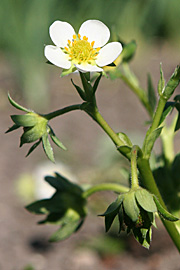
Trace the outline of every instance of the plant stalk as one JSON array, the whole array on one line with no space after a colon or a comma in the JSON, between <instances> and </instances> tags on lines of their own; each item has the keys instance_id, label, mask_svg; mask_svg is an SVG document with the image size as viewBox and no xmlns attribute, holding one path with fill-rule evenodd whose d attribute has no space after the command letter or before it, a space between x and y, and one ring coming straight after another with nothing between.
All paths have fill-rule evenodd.
<instances>
[{"instance_id":1,"label":"plant stalk","mask_svg":"<svg viewBox=\"0 0 180 270\"><path fill-rule=\"evenodd\" d=\"M119 184L113 183L100 183L102 184L98 184L89 188L83 192L83 196L84 198L88 198L90 196L94 193L101 191L102 191L110 190L118 193L124 193L129 191L129 188L125 186Z\"/></svg>"},{"instance_id":2,"label":"plant stalk","mask_svg":"<svg viewBox=\"0 0 180 270\"><path fill-rule=\"evenodd\" d=\"M48 120L50 120L54 118L64 114L68 112L70 112L76 110L81 110L81 108L82 104L74 104L76 105L71 105L55 111L47 114L41 115L44 117Z\"/></svg>"}]
</instances>

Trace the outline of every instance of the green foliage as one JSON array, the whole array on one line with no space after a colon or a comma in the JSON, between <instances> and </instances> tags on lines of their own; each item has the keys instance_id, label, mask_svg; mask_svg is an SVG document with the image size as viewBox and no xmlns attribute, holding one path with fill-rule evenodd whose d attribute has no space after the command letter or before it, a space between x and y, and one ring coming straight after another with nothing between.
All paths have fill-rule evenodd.
<instances>
[{"instance_id":1,"label":"green foliage","mask_svg":"<svg viewBox=\"0 0 180 270\"><path fill-rule=\"evenodd\" d=\"M53 196L49 199L45 199L37 201L31 204L26 207L27 210L33 213L42 215L43 214L47 215L45 219L39 222L39 224L43 224L48 223L61 226L51 237L49 241L58 241L63 240L69 237L73 233L80 229L83 223L86 216L86 201L83 197L83 191L81 187L71 182L59 174L56 173L55 177L48 176L45 179L48 183L56 189L56 191Z\"/></svg>"},{"instance_id":2,"label":"green foliage","mask_svg":"<svg viewBox=\"0 0 180 270\"><path fill-rule=\"evenodd\" d=\"M167 221L171 221L175 222L173 221L178 221L179 219L171 214L167 211L163 207L155 196L154 195L154 200L156 204L159 214L162 215L163 218L169 220Z\"/></svg>"},{"instance_id":3,"label":"green foliage","mask_svg":"<svg viewBox=\"0 0 180 270\"><path fill-rule=\"evenodd\" d=\"M166 85L163 93L163 97L168 100L172 95L179 84L180 82L180 66L177 66L174 72L169 80Z\"/></svg>"},{"instance_id":4,"label":"green foliage","mask_svg":"<svg viewBox=\"0 0 180 270\"><path fill-rule=\"evenodd\" d=\"M149 133L149 134L146 138L144 146L144 156L150 156L152 150L155 142L160 135L163 127L160 127L156 129L153 132Z\"/></svg>"},{"instance_id":5,"label":"green foliage","mask_svg":"<svg viewBox=\"0 0 180 270\"><path fill-rule=\"evenodd\" d=\"M162 67L162 65L160 65L160 78L158 84L158 92L160 97L163 93L165 88L165 81L163 72Z\"/></svg>"},{"instance_id":6,"label":"green foliage","mask_svg":"<svg viewBox=\"0 0 180 270\"><path fill-rule=\"evenodd\" d=\"M159 100L157 105L156 93L150 75L148 75L148 86L146 91L139 86L139 81L129 67L128 63L133 57L136 51L136 43L132 41L123 45L123 52L111 65L107 66L103 72L94 74L92 78L90 73L79 72L82 84L82 89L72 81L73 85L84 103L67 107L45 115L38 114L19 105L9 96L10 103L17 109L23 111L25 115L12 115L13 126L9 128L7 133L22 127L23 131L20 141L20 146L26 143L34 143L28 151L27 156L33 152L41 142L48 158L54 163L54 156L49 137L59 148L66 149L49 125L49 120L64 113L77 109L83 110L98 123L113 141L118 151L131 161L131 171L132 177L130 190L119 195L115 201L107 209L104 214L106 231L109 231L115 218L118 217L119 223L119 234L123 229L128 233L132 233L138 242L145 248L149 248L152 236L152 225L155 225L155 212L158 212L175 243L177 234L176 227L170 223L179 220L173 215L168 212L155 183L154 177L170 210L179 211L179 173L180 159L178 155L170 160L166 159L163 166L157 166L153 177L149 162L150 156L155 142L160 135L163 128L162 125L169 114L174 108L178 111L178 117L176 121L174 131L180 130L180 95L176 96L173 101L169 101L180 82L180 69L178 65L166 85L162 68L160 66L160 79L158 83ZM112 16L113 12L118 16L116 20L118 31L124 29L121 34L125 34L128 27L132 24L141 29L144 38L148 40L148 36L152 37L157 34L163 38L167 37L167 21L162 22L168 10L172 11L167 1L150 1L146 4L142 1L113 1L109 4L108 1L99 1L95 7L86 0L73 3L64 0L60 3L56 0L45 2L42 11L40 1L18 1L17 8L13 0L3 1L4 8L10 8L7 25L13 34L3 30L5 43L14 43L13 53L17 54L20 66L17 70L24 74L26 93L30 93L29 88L36 90L31 92L37 93L38 86L34 87L34 82L41 82L41 75L44 79L44 72L41 73L41 64L36 66L39 70L34 69L35 63L32 59L40 60L39 45L47 39L47 33L39 38L37 35L42 27L46 29L44 22L49 26L51 21L51 16L58 15L58 19L68 21L66 11L68 11L69 23L76 22L77 26L87 15L82 7L91 5L91 9L88 8L88 18L92 14L108 24L115 20L116 16ZM151 126L147 131L142 151L139 146L134 146L127 135L123 132L115 133L99 113L95 96L100 81L103 75L107 77L106 72L112 79L121 78L137 96L146 109L150 117ZM46 181L57 190L52 197L34 202L26 207L30 212L46 216L39 224L50 223L61 227L51 236L50 241L59 241L67 238L81 227L86 216L86 198L95 191L99 191L102 187L96 186L85 191L79 186L69 181L57 173L55 177L46 177ZM122 192L121 185L109 185L103 186L105 191L111 186L110 190ZM140 187L138 181L137 168L141 174L142 182L149 191ZM73 66L68 70L63 70L61 77L74 72ZM39 15L44 9L45 13L39 23ZM121 26L121 22L125 22L129 18L127 27ZM150 27L147 23L150 18L154 20ZM77 11L76 16L72 16L75 6ZM33 21L35 8L37 20ZM16 7L18 15L12 13ZM1 40L2 47L8 49ZM157 27L152 27L154 22ZM112 9L108 9L111 3ZM118 8L122 4L121 10Z\"/></svg>"},{"instance_id":7,"label":"green foliage","mask_svg":"<svg viewBox=\"0 0 180 270\"><path fill-rule=\"evenodd\" d=\"M148 100L151 108L153 112L154 112L156 105L157 102L155 90L154 88L150 74L148 74Z\"/></svg>"}]
</instances>

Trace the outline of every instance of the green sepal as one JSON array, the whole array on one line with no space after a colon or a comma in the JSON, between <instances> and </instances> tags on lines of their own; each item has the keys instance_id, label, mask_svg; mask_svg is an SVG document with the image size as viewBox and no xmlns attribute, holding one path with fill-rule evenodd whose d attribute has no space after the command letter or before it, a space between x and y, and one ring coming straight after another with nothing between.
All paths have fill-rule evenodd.
<instances>
[{"instance_id":1,"label":"green sepal","mask_svg":"<svg viewBox=\"0 0 180 270\"><path fill-rule=\"evenodd\" d=\"M83 87L86 93L88 92L93 93L93 89L91 85L90 80L87 79L87 75L81 72L80 71L81 82L82 80Z\"/></svg>"},{"instance_id":2,"label":"green sepal","mask_svg":"<svg viewBox=\"0 0 180 270\"><path fill-rule=\"evenodd\" d=\"M81 195L83 191L81 187L78 185L69 181L68 179L58 173L55 173L55 177L53 176L47 176L45 177L45 181L47 182L58 191L62 192L63 191L77 195Z\"/></svg>"},{"instance_id":3,"label":"green sepal","mask_svg":"<svg viewBox=\"0 0 180 270\"><path fill-rule=\"evenodd\" d=\"M49 130L49 134L53 142L59 147L64 150L68 150L67 149L63 144L56 136L54 132L50 126L48 126Z\"/></svg>"},{"instance_id":4,"label":"green sepal","mask_svg":"<svg viewBox=\"0 0 180 270\"><path fill-rule=\"evenodd\" d=\"M41 140L39 140L39 141L32 145L32 147L31 147L26 155L27 158L37 147L38 147L41 142Z\"/></svg>"},{"instance_id":5,"label":"green sepal","mask_svg":"<svg viewBox=\"0 0 180 270\"><path fill-rule=\"evenodd\" d=\"M79 224L79 220L76 220L72 221L74 220L70 221L70 219L68 223L61 224L63 225L56 231L56 232L52 234L49 240L51 242L55 242L64 240L71 236L71 235L78 230L76 229L80 227Z\"/></svg>"},{"instance_id":6,"label":"green sepal","mask_svg":"<svg viewBox=\"0 0 180 270\"><path fill-rule=\"evenodd\" d=\"M161 132L163 127L160 127L154 130L154 131L150 133L146 139L144 147L144 155L146 156L150 156L151 152L155 142L160 135Z\"/></svg>"},{"instance_id":7,"label":"green sepal","mask_svg":"<svg viewBox=\"0 0 180 270\"><path fill-rule=\"evenodd\" d=\"M174 108L175 104L175 102L167 102L165 106L164 110L161 116L161 118L159 124L160 126L161 124L166 118L172 110Z\"/></svg>"},{"instance_id":8,"label":"green sepal","mask_svg":"<svg viewBox=\"0 0 180 270\"><path fill-rule=\"evenodd\" d=\"M81 98L85 101L87 101L85 93L79 86L74 83L72 79L71 80L71 81L73 85L76 89Z\"/></svg>"},{"instance_id":9,"label":"green sepal","mask_svg":"<svg viewBox=\"0 0 180 270\"><path fill-rule=\"evenodd\" d=\"M160 78L158 84L158 90L159 96L162 96L163 93L165 88L165 81L163 72L162 68L162 64L160 64Z\"/></svg>"},{"instance_id":10,"label":"green sepal","mask_svg":"<svg viewBox=\"0 0 180 270\"><path fill-rule=\"evenodd\" d=\"M124 196L123 195L119 195L121 196L118 196L117 200L111 204L109 206L105 212L105 213L98 216L105 216L105 226L106 232L108 232L115 218L119 211L119 208L123 200Z\"/></svg>"},{"instance_id":11,"label":"green sepal","mask_svg":"<svg viewBox=\"0 0 180 270\"><path fill-rule=\"evenodd\" d=\"M137 241L138 242L144 247L148 249L149 249L151 241L152 235L152 229L150 228L146 229L148 228L134 228L133 230L133 234L135 238Z\"/></svg>"},{"instance_id":12,"label":"green sepal","mask_svg":"<svg viewBox=\"0 0 180 270\"><path fill-rule=\"evenodd\" d=\"M41 133L40 135L37 131L37 127L35 126L33 127L26 127L24 128L24 132L21 137L20 140L20 146L21 148L23 144L27 143L31 143L36 141L41 138Z\"/></svg>"},{"instance_id":13,"label":"green sepal","mask_svg":"<svg viewBox=\"0 0 180 270\"><path fill-rule=\"evenodd\" d=\"M156 196L152 196L154 197L154 201L157 207L159 213L164 219L174 222L179 220L180 219L176 217L170 213L165 209L164 208L160 203L158 199L157 200Z\"/></svg>"},{"instance_id":14,"label":"green sepal","mask_svg":"<svg viewBox=\"0 0 180 270\"><path fill-rule=\"evenodd\" d=\"M180 129L180 103L179 102L175 104L175 106L178 112L178 117L176 123L175 129L174 130L175 132Z\"/></svg>"},{"instance_id":15,"label":"green sepal","mask_svg":"<svg viewBox=\"0 0 180 270\"><path fill-rule=\"evenodd\" d=\"M172 95L179 84L180 80L180 66L177 66L175 70L170 79L166 85L163 93L163 97L168 100Z\"/></svg>"},{"instance_id":16,"label":"green sepal","mask_svg":"<svg viewBox=\"0 0 180 270\"><path fill-rule=\"evenodd\" d=\"M105 216L105 231L108 232L117 214L117 212L113 213L110 214Z\"/></svg>"},{"instance_id":17,"label":"green sepal","mask_svg":"<svg viewBox=\"0 0 180 270\"><path fill-rule=\"evenodd\" d=\"M123 143L127 146L132 147L133 145L131 141L128 136L124 133L122 132L120 132L116 134L118 135L118 136Z\"/></svg>"},{"instance_id":18,"label":"green sepal","mask_svg":"<svg viewBox=\"0 0 180 270\"><path fill-rule=\"evenodd\" d=\"M8 133L17 129L21 127L20 126L15 124L13 126L8 129L5 133Z\"/></svg>"},{"instance_id":19,"label":"green sepal","mask_svg":"<svg viewBox=\"0 0 180 270\"><path fill-rule=\"evenodd\" d=\"M138 203L145 211L152 212L156 212L157 210L157 208L153 198L153 195L148 192L147 190L143 189L139 189L135 192L135 196Z\"/></svg>"},{"instance_id":20,"label":"green sepal","mask_svg":"<svg viewBox=\"0 0 180 270\"><path fill-rule=\"evenodd\" d=\"M39 200L26 206L26 209L30 212L37 214L48 214L52 212L54 213L58 213L62 212L62 206L60 205L60 201L58 196L53 196L53 197L49 199L45 199Z\"/></svg>"},{"instance_id":21,"label":"green sepal","mask_svg":"<svg viewBox=\"0 0 180 270\"><path fill-rule=\"evenodd\" d=\"M61 74L60 77L63 77L69 75L71 73L73 73L77 70L74 65L70 65L72 66L68 69L63 69Z\"/></svg>"},{"instance_id":22,"label":"green sepal","mask_svg":"<svg viewBox=\"0 0 180 270\"><path fill-rule=\"evenodd\" d=\"M124 221L124 216L122 204L121 203L118 214L119 226L119 235L122 229L123 229Z\"/></svg>"},{"instance_id":23,"label":"green sepal","mask_svg":"<svg viewBox=\"0 0 180 270\"><path fill-rule=\"evenodd\" d=\"M123 205L124 206L124 210L127 216L134 222L135 222L139 219L138 218L140 211L137 204L135 197L135 195L134 191L131 191L129 192L124 196Z\"/></svg>"},{"instance_id":24,"label":"green sepal","mask_svg":"<svg viewBox=\"0 0 180 270\"><path fill-rule=\"evenodd\" d=\"M151 108L153 112L154 112L156 105L157 100L156 97L155 91L152 81L150 74L148 74L148 100Z\"/></svg>"},{"instance_id":25,"label":"green sepal","mask_svg":"<svg viewBox=\"0 0 180 270\"><path fill-rule=\"evenodd\" d=\"M118 208L121 204L124 198L124 195L119 195L117 199L115 200L117 201L115 201L109 205L107 209L103 214L99 215L100 216L105 216L111 214L115 211L117 211Z\"/></svg>"},{"instance_id":26,"label":"green sepal","mask_svg":"<svg viewBox=\"0 0 180 270\"><path fill-rule=\"evenodd\" d=\"M104 69L102 72L102 76L106 77L104 78L109 78L106 72L105 71Z\"/></svg>"},{"instance_id":27,"label":"green sepal","mask_svg":"<svg viewBox=\"0 0 180 270\"><path fill-rule=\"evenodd\" d=\"M115 63L113 61L112 63L105 66L112 67L116 67Z\"/></svg>"},{"instance_id":28,"label":"green sepal","mask_svg":"<svg viewBox=\"0 0 180 270\"><path fill-rule=\"evenodd\" d=\"M102 72L97 78L94 83L93 88L93 93L94 95L96 91L99 84L100 80L102 77Z\"/></svg>"},{"instance_id":29,"label":"green sepal","mask_svg":"<svg viewBox=\"0 0 180 270\"><path fill-rule=\"evenodd\" d=\"M38 121L37 116L38 115L34 115L31 113L27 113L29 114L21 115L12 115L11 118L15 124L21 126L26 127L30 127L35 126Z\"/></svg>"},{"instance_id":30,"label":"green sepal","mask_svg":"<svg viewBox=\"0 0 180 270\"><path fill-rule=\"evenodd\" d=\"M54 163L55 163L54 154L53 155L53 150L49 141L48 134L46 133L42 135L42 142L44 151L48 158Z\"/></svg>"},{"instance_id":31,"label":"green sepal","mask_svg":"<svg viewBox=\"0 0 180 270\"><path fill-rule=\"evenodd\" d=\"M8 94L8 98L11 104L11 105L20 110L26 112L31 112L31 110L29 110L15 102L10 96L9 92Z\"/></svg>"},{"instance_id":32,"label":"green sepal","mask_svg":"<svg viewBox=\"0 0 180 270\"><path fill-rule=\"evenodd\" d=\"M45 64L53 65L49 60L45 62L47 63Z\"/></svg>"}]
</instances>

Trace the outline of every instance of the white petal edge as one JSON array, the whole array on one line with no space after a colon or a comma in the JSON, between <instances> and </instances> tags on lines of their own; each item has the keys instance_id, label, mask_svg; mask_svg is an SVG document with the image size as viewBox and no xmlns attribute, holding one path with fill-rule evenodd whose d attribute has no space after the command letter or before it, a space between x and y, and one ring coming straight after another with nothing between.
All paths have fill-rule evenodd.
<instances>
[{"instance_id":1,"label":"white petal edge","mask_svg":"<svg viewBox=\"0 0 180 270\"><path fill-rule=\"evenodd\" d=\"M81 39L84 36L88 37L88 41L91 43L93 41L95 41L94 48L101 47L105 45L108 41L110 37L110 32L108 28L105 24L100 21L96 20L86 20L81 26L79 30L79 34L81 35Z\"/></svg>"},{"instance_id":2,"label":"white petal edge","mask_svg":"<svg viewBox=\"0 0 180 270\"><path fill-rule=\"evenodd\" d=\"M122 51L122 47L121 43L117 42L111 42L106 45L100 50L98 56L97 54L96 64L101 67L105 66L112 63L112 62L116 60L116 59L120 54Z\"/></svg>"},{"instance_id":3,"label":"white petal edge","mask_svg":"<svg viewBox=\"0 0 180 270\"><path fill-rule=\"evenodd\" d=\"M77 69L81 72L83 73L90 72L102 72L103 70L103 69L98 67L94 65L86 64L79 64L81 65L77 64L74 64Z\"/></svg>"},{"instance_id":4,"label":"white petal edge","mask_svg":"<svg viewBox=\"0 0 180 270\"><path fill-rule=\"evenodd\" d=\"M53 42L56 46L64 48L68 43L68 38L71 41L75 33L74 29L69 23L60 21L56 21L50 26L49 31L49 33L51 38Z\"/></svg>"},{"instance_id":5,"label":"white petal edge","mask_svg":"<svg viewBox=\"0 0 180 270\"><path fill-rule=\"evenodd\" d=\"M53 64L57 66L65 69L69 69L71 67L71 63L68 59L68 56L66 54L65 55L61 49L55 46L51 45L47 45L46 47L45 45L44 53L46 58Z\"/></svg>"}]
</instances>

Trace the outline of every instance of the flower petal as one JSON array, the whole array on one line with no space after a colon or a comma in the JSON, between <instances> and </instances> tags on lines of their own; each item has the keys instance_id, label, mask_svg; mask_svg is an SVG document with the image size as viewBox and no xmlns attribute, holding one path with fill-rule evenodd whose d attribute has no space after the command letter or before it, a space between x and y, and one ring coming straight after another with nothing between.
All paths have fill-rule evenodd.
<instances>
[{"instance_id":1,"label":"flower petal","mask_svg":"<svg viewBox=\"0 0 180 270\"><path fill-rule=\"evenodd\" d=\"M50 26L49 30L50 36L52 40L55 45L64 48L68 43L68 39L71 40L72 40L73 36L75 33L74 29L73 28L69 23L60 21L56 21Z\"/></svg>"},{"instance_id":2,"label":"flower petal","mask_svg":"<svg viewBox=\"0 0 180 270\"><path fill-rule=\"evenodd\" d=\"M97 54L97 58L96 62L98 66L102 67L112 63L119 55L120 54L122 50L122 46L121 43L117 42L111 42L106 45L100 50L98 56Z\"/></svg>"},{"instance_id":3,"label":"flower petal","mask_svg":"<svg viewBox=\"0 0 180 270\"><path fill-rule=\"evenodd\" d=\"M105 45L108 41L110 37L110 32L108 28L105 24L100 21L96 20L86 20L81 26L79 30L79 35L80 33L81 37L85 36L88 37L88 41L91 43L93 41L95 41L94 48L101 47Z\"/></svg>"},{"instance_id":4,"label":"flower petal","mask_svg":"<svg viewBox=\"0 0 180 270\"><path fill-rule=\"evenodd\" d=\"M64 53L63 52L61 49L55 46L50 45L46 45L48 46L45 46L44 53L46 58L53 64L57 66L65 69L69 69L71 67L71 63L68 59L68 56Z\"/></svg>"},{"instance_id":5,"label":"flower petal","mask_svg":"<svg viewBox=\"0 0 180 270\"><path fill-rule=\"evenodd\" d=\"M75 64L75 66L79 71L84 73L89 72L102 72L103 70L103 69L96 66L97 65L83 64Z\"/></svg>"}]
</instances>

